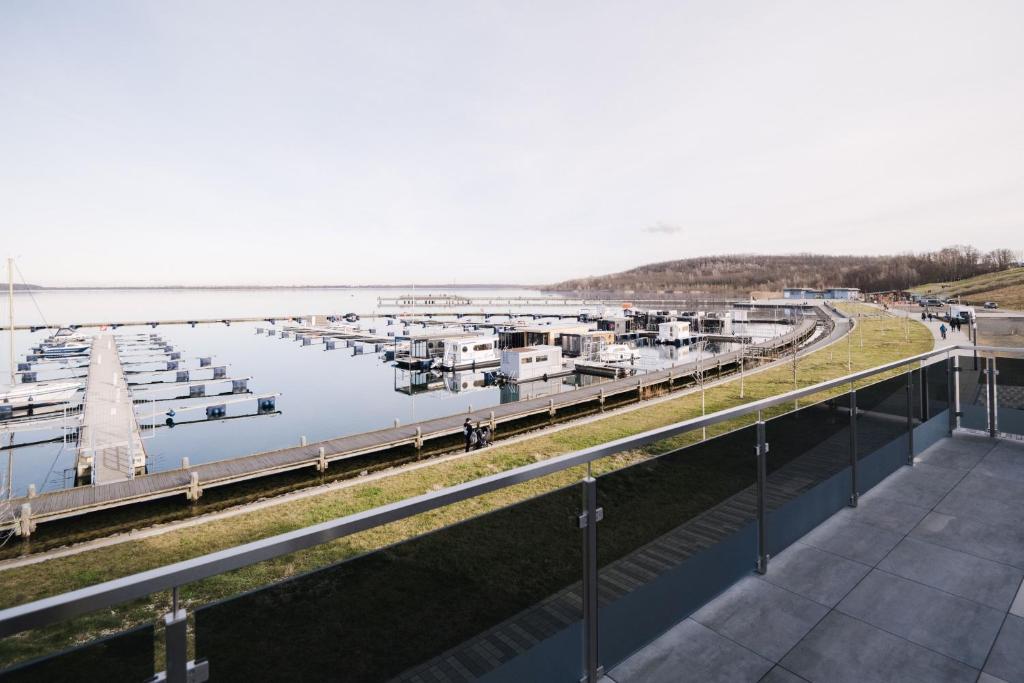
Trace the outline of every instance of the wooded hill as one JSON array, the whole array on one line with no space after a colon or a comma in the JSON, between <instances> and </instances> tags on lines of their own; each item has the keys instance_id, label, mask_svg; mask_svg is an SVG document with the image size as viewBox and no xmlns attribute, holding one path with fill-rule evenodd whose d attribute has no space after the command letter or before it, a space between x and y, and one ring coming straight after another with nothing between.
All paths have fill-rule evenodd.
<instances>
[{"instance_id":1,"label":"wooded hill","mask_svg":"<svg viewBox=\"0 0 1024 683\"><path fill-rule=\"evenodd\" d=\"M776 255L739 254L693 258L650 264L619 273L565 281L544 288L551 291L592 292L629 292L637 294L690 294L697 293L746 296L752 291L779 291L785 287L856 287L865 292L905 289L927 282L952 281L1004 270L1014 265L1014 253L1006 248L984 253L970 246L955 246L928 253L875 256L855 256L808 254Z\"/></svg>"}]
</instances>

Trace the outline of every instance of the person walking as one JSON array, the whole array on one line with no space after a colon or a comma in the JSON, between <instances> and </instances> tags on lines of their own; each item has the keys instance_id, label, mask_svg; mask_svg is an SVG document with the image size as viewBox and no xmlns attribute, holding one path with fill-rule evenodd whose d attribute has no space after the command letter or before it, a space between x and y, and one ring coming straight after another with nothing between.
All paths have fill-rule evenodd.
<instances>
[{"instance_id":1,"label":"person walking","mask_svg":"<svg viewBox=\"0 0 1024 683\"><path fill-rule=\"evenodd\" d=\"M941 336L942 340L946 340L947 334L947 329L944 323L942 324L941 324L939 329Z\"/></svg>"},{"instance_id":2,"label":"person walking","mask_svg":"<svg viewBox=\"0 0 1024 683\"><path fill-rule=\"evenodd\" d=\"M469 418L466 418L463 426L465 441L465 452L469 452L472 446L471 439L473 432L472 424Z\"/></svg>"}]
</instances>

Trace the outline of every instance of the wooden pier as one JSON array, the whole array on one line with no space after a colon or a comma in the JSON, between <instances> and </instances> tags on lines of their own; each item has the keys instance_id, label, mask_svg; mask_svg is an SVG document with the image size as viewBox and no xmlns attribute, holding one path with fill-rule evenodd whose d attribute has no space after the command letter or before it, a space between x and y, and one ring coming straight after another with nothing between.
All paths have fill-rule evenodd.
<instances>
[{"instance_id":1,"label":"wooden pier","mask_svg":"<svg viewBox=\"0 0 1024 683\"><path fill-rule=\"evenodd\" d=\"M79 481L88 481L98 486L131 480L137 471L145 471L146 454L130 393L113 335L107 333L94 336L91 351L88 376L83 407L82 426L79 432L76 471Z\"/></svg>"},{"instance_id":2,"label":"wooden pier","mask_svg":"<svg viewBox=\"0 0 1024 683\"><path fill-rule=\"evenodd\" d=\"M730 352L716 357L634 377L622 378L545 397L525 400L439 418L270 451L129 478L120 471L100 472L97 483L10 501L16 517L4 525L24 535L38 523L62 519L134 503L181 495L190 500L197 500L206 489L306 468L323 473L334 462L404 449L414 455L445 452L460 444L464 419L489 425L494 433L516 433L571 417L631 403L693 385L697 372L712 380L736 368L743 357L740 352ZM820 323L832 330L832 319L821 310L817 319L810 317L786 335L748 347L747 360L755 348L766 359L809 341ZM124 410L131 411L131 401L122 376L106 390L90 385L85 409L89 410L93 392L102 397L121 388L120 400L126 402ZM96 366L110 372L110 362L117 364L115 352L113 361L105 360L111 354L95 354ZM138 427L132 412L132 438L137 437ZM122 432L109 439L124 439L127 433ZM95 351L103 351L105 343L98 342ZM817 343L823 343L830 335L824 334ZM142 440L133 442L141 451Z\"/></svg>"}]
</instances>

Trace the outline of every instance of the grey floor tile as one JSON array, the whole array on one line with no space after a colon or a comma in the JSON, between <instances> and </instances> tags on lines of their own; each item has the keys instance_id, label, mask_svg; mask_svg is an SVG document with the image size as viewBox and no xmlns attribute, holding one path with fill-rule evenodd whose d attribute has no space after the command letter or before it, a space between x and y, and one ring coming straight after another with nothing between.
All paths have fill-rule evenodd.
<instances>
[{"instance_id":1,"label":"grey floor tile","mask_svg":"<svg viewBox=\"0 0 1024 683\"><path fill-rule=\"evenodd\" d=\"M952 683L974 683L978 671L962 663L917 645L856 619L833 611L822 620L781 662L784 667L809 681L825 683L863 683L867 681L913 681L923 683L945 682Z\"/></svg>"},{"instance_id":2,"label":"grey floor tile","mask_svg":"<svg viewBox=\"0 0 1024 683\"><path fill-rule=\"evenodd\" d=\"M806 680L787 670L780 666L776 665L765 677L761 679L760 683L806 683Z\"/></svg>"},{"instance_id":3,"label":"grey floor tile","mask_svg":"<svg viewBox=\"0 0 1024 683\"><path fill-rule=\"evenodd\" d=\"M964 488L957 487L935 506L934 511L944 514L961 517L969 517L996 524L1012 524L1016 520L1024 518L1024 500L1011 502L1005 501L996 496L977 492L973 486Z\"/></svg>"},{"instance_id":4,"label":"grey floor tile","mask_svg":"<svg viewBox=\"0 0 1024 683\"><path fill-rule=\"evenodd\" d=\"M874 566L902 539L903 535L871 525L861 523L850 518L833 516L802 538L801 542L855 561Z\"/></svg>"},{"instance_id":5,"label":"grey floor tile","mask_svg":"<svg viewBox=\"0 0 1024 683\"><path fill-rule=\"evenodd\" d=\"M1017 482L1024 482L1024 452L1018 447L1012 447L1000 444L985 456L974 468L974 472L979 474Z\"/></svg>"},{"instance_id":6,"label":"grey floor tile","mask_svg":"<svg viewBox=\"0 0 1024 683\"><path fill-rule=\"evenodd\" d=\"M772 663L698 623L688 618L674 627L645 648L610 671L609 676L618 683L677 683L687 681L713 683L756 682L772 667Z\"/></svg>"},{"instance_id":7,"label":"grey floor tile","mask_svg":"<svg viewBox=\"0 0 1024 683\"><path fill-rule=\"evenodd\" d=\"M886 631L980 669L999 631L1005 613L909 580L876 570L870 574L837 606L837 610L867 622Z\"/></svg>"},{"instance_id":8,"label":"grey floor tile","mask_svg":"<svg viewBox=\"0 0 1024 683\"><path fill-rule=\"evenodd\" d=\"M944 440L937 443L918 456L919 462L931 465L961 470L969 470L984 458L994 448L990 440L981 441L956 439L954 440Z\"/></svg>"},{"instance_id":9,"label":"grey floor tile","mask_svg":"<svg viewBox=\"0 0 1024 683\"><path fill-rule=\"evenodd\" d=\"M905 538L878 564L878 568L905 578L913 580L1003 611L1010 605L1024 577L1024 571L1010 566L912 538Z\"/></svg>"},{"instance_id":10,"label":"grey floor tile","mask_svg":"<svg viewBox=\"0 0 1024 683\"><path fill-rule=\"evenodd\" d=\"M1008 615L985 666L984 671L1010 683L1024 683L1024 618Z\"/></svg>"},{"instance_id":11,"label":"grey floor tile","mask_svg":"<svg viewBox=\"0 0 1024 683\"><path fill-rule=\"evenodd\" d=\"M694 620L750 649L775 663L798 642L826 613L829 608L756 577L747 577L691 616Z\"/></svg>"},{"instance_id":12,"label":"grey floor tile","mask_svg":"<svg viewBox=\"0 0 1024 683\"><path fill-rule=\"evenodd\" d=\"M910 537L933 543L1024 569L1024 525L1018 524L1010 525L994 524L970 517L960 517L932 512L911 532Z\"/></svg>"},{"instance_id":13,"label":"grey floor tile","mask_svg":"<svg viewBox=\"0 0 1024 683\"><path fill-rule=\"evenodd\" d=\"M929 509L907 504L896 500L875 495L871 492L861 497L856 508L845 508L834 515L835 518L848 519L874 526L903 535L907 533L928 513Z\"/></svg>"},{"instance_id":14,"label":"grey floor tile","mask_svg":"<svg viewBox=\"0 0 1024 683\"><path fill-rule=\"evenodd\" d=\"M874 487L871 491L877 495L920 507L932 508L936 504L955 486L964 475L963 471L928 465L924 463L902 468Z\"/></svg>"},{"instance_id":15,"label":"grey floor tile","mask_svg":"<svg viewBox=\"0 0 1024 683\"><path fill-rule=\"evenodd\" d=\"M1021 585L1018 589L1016 596L1010 608L1010 613L1020 617L1024 617L1024 585Z\"/></svg>"},{"instance_id":16,"label":"grey floor tile","mask_svg":"<svg viewBox=\"0 0 1024 683\"><path fill-rule=\"evenodd\" d=\"M979 677L977 683L1008 683L1008 682L984 672L982 672Z\"/></svg>"},{"instance_id":17,"label":"grey floor tile","mask_svg":"<svg viewBox=\"0 0 1024 683\"><path fill-rule=\"evenodd\" d=\"M802 543L798 541L769 562L768 570L763 579L827 606L834 606L870 571L870 567Z\"/></svg>"}]
</instances>

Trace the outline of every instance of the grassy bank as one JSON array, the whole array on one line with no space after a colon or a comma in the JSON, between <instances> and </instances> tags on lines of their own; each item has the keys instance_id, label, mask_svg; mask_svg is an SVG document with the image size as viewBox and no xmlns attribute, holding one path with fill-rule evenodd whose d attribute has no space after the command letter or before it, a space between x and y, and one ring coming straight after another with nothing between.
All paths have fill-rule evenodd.
<instances>
[{"instance_id":1,"label":"grassy bank","mask_svg":"<svg viewBox=\"0 0 1024 683\"><path fill-rule=\"evenodd\" d=\"M0 606L5 607L104 581L314 524L686 419L701 414L701 394L694 393L510 444L501 445L461 458L314 496L160 535L0 572ZM192 607L349 557L580 480L583 470L575 468L314 548L183 587L182 596L186 607ZM878 316L877 309L848 305L848 312L865 315L852 337L798 360L796 386L805 386L847 373L848 366L860 370L932 348L932 334L918 322ZM168 596L160 595L51 629L23 634L0 642L0 662L6 663L157 617L167 609ZM708 413L793 389L793 366L786 364L744 378L744 399L739 398L739 378L706 390L705 409ZM700 430L641 451L618 454L593 464L595 473L611 471L702 437ZM734 423L709 430L709 435L737 427Z\"/></svg>"},{"instance_id":2,"label":"grassy bank","mask_svg":"<svg viewBox=\"0 0 1024 683\"><path fill-rule=\"evenodd\" d=\"M931 283L915 287L911 291L915 293L944 298L962 297L967 303L978 304L988 301L994 301L1004 308L1020 309L1024 307L1024 268L1013 268L1008 270L991 273L956 281Z\"/></svg>"}]
</instances>

